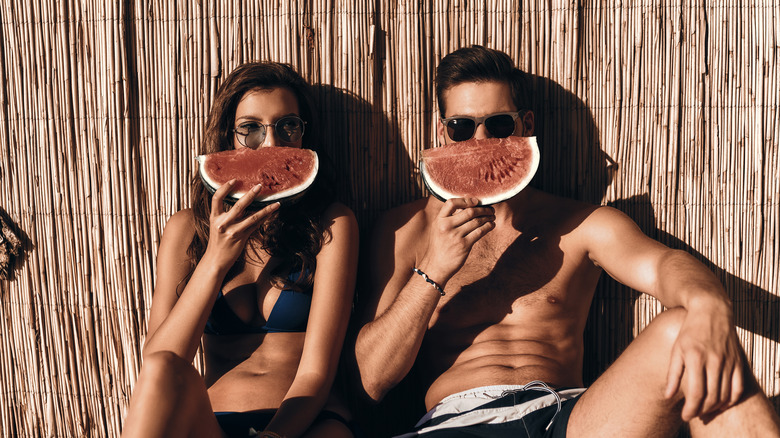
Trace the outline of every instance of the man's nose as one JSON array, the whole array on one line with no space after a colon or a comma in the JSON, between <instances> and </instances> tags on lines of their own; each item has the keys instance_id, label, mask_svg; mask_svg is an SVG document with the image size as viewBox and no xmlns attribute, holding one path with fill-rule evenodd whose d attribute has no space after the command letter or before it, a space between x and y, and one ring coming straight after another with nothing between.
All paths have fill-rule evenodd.
<instances>
[{"instance_id":1,"label":"man's nose","mask_svg":"<svg viewBox=\"0 0 780 438\"><path fill-rule=\"evenodd\" d=\"M473 138L478 139L484 139L491 138L492 136L485 126L485 124L484 123L480 123L476 128L475 133Z\"/></svg>"}]
</instances>

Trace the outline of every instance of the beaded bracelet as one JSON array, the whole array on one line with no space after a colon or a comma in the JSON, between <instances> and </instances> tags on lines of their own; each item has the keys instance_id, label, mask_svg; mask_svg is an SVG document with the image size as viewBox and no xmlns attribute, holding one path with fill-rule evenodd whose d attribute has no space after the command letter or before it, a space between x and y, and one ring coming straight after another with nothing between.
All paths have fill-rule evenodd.
<instances>
[{"instance_id":1,"label":"beaded bracelet","mask_svg":"<svg viewBox=\"0 0 780 438\"><path fill-rule=\"evenodd\" d=\"M419 269L415 267L414 269L413 267L413 272L421 276L425 281L429 283L439 292L441 296L445 296L445 293L442 287L437 283L428 277L424 272Z\"/></svg>"}]
</instances>

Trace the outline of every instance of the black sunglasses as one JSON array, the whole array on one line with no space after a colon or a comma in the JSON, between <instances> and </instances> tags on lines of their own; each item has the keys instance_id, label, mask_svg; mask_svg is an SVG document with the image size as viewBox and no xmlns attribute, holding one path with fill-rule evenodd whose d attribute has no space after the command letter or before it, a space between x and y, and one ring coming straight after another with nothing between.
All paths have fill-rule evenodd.
<instances>
[{"instance_id":1,"label":"black sunglasses","mask_svg":"<svg viewBox=\"0 0 780 438\"><path fill-rule=\"evenodd\" d=\"M520 111L512 112L496 113L477 118L466 116L458 116L442 119L442 123L446 126L448 136L454 141L458 142L471 139L474 135L478 126L484 123L487 130L494 138L505 138L513 134L516 126L515 122L520 116Z\"/></svg>"},{"instance_id":2,"label":"black sunglasses","mask_svg":"<svg viewBox=\"0 0 780 438\"><path fill-rule=\"evenodd\" d=\"M245 146L254 149L262 145L266 137L267 132L266 128L272 126L280 139L285 142L296 142L301 139L304 133L306 122L298 116L285 116L270 124L265 124L255 121L245 123L233 129L240 143Z\"/></svg>"}]
</instances>

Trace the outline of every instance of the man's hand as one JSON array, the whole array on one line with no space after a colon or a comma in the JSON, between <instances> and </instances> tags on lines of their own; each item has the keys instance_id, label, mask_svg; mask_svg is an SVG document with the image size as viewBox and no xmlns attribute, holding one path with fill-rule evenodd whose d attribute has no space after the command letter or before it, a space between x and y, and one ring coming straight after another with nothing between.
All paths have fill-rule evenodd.
<instances>
[{"instance_id":1,"label":"man's hand","mask_svg":"<svg viewBox=\"0 0 780 438\"><path fill-rule=\"evenodd\" d=\"M743 371L744 364L740 352L740 346L734 326L731 309L711 306L689 309L677 339L673 347L665 394L666 398L671 398L681 389L686 400L682 412L682 419L687 422L698 416L716 412L733 406L740 398L744 390Z\"/></svg>"},{"instance_id":2,"label":"man's hand","mask_svg":"<svg viewBox=\"0 0 780 438\"><path fill-rule=\"evenodd\" d=\"M493 207L478 207L478 200L472 198L466 199L457 198L446 201L431 226L427 250L421 259L419 267L435 281L444 283L456 273L463 265L475 242L480 239L495 227L495 219Z\"/></svg>"}]
</instances>

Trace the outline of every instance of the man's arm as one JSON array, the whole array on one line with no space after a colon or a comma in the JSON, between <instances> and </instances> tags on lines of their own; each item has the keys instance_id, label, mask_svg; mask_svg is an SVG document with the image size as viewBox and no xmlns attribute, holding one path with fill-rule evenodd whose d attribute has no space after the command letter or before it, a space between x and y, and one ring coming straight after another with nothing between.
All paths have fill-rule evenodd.
<instances>
[{"instance_id":1,"label":"man's arm","mask_svg":"<svg viewBox=\"0 0 780 438\"><path fill-rule=\"evenodd\" d=\"M603 206L586 219L585 234L590 258L614 278L627 286L655 297L667 308L682 307L688 312L672 351L665 395L670 398L680 390L684 392L685 402L682 413L683 420L688 421L697 416L729 407L738 401L743 391L741 348L734 325L731 304L721 284L713 273L691 255L683 251L673 250L645 236L632 220L619 211Z\"/></svg>"},{"instance_id":2,"label":"man's arm","mask_svg":"<svg viewBox=\"0 0 780 438\"><path fill-rule=\"evenodd\" d=\"M474 200L455 199L444 203L438 215L429 223L424 211L418 212L404 224L396 218L383 218L376 227L370 251L369 286L371 295L366 307L362 309L362 325L356 340L355 351L359 374L365 391L371 399L378 401L409 372L415 360L432 315L441 297L438 291L411 269L417 267L443 288L464 263L474 243L492 229L494 217L491 207L477 207ZM418 260L418 252L423 254Z\"/></svg>"}]
</instances>

